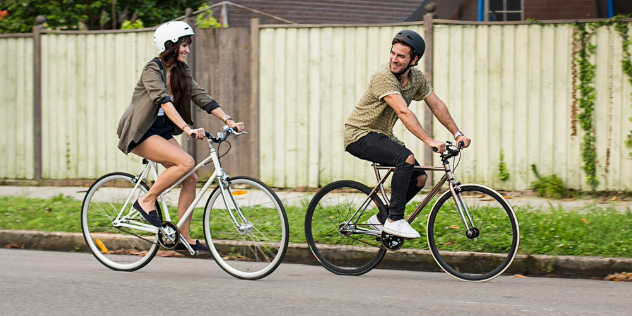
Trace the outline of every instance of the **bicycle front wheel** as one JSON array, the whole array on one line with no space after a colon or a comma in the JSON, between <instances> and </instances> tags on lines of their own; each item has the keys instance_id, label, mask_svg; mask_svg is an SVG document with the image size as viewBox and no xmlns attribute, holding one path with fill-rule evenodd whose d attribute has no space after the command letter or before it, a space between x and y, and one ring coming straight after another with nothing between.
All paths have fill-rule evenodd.
<instances>
[{"instance_id":1,"label":"bicycle front wheel","mask_svg":"<svg viewBox=\"0 0 632 316\"><path fill-rule=\"evenodd\" d=\"M253 178L245 177L230 177L224 191L218 186L211 194L205 208L203 221L206 241L215 260L222 269L233 276L242 279L260 279L272 273L280 264L287 250L289 239L289 227L285 209L274 191L262 182Z\"/></svg>"},{"instance_id":2,"label":"bicycle front wheel","mask_svg":"<svg viewBox=\"0 0 632 316\"><path fill-rule=\"evenodd\" d=\"M519 225L513 209L509 204L497 191L481 185L461 185L458 194L464 205L462 218L451 191L447 191L438 199L432 210L428 220L428 230L427 237L429 246L435 260L446 273L460 280L481 282L490 280L500 275L509 267L516 255L519 243ZM470 226L469 217L473 226Z\"/></svg>"},{"instance_id":3,"label":"bicycle front wheel","mask_svg":"<svg viewBox=\"0 0 632 316\"><path fill-rule=\"evenodd\" d=\"M330 272L341 275L362 275L377 266L384 256L386 251L377 240L378 232L373 230L365 221L380 211L387 212L383 203L378 196L374 195L370 198L371 189L359 182L343 180L331 183L318 191L309 204L305 219L305 233L308 244L312 252L319 262ZM373 234L362 234L372 230Z\"/></svg>"},{"instance_id":4,"label":"bicycle front wheel","mask_svg":"<svg viewBox=\"0 0 632 316\"><path fill-rule=\"evenodd\" d=\"M159 248L157 231L148 232L155 229L140 216L137 211L133 209L133 204L139 196L143 195L150 189L143 181L135 188L134 176L126 173L111 173L100 178L90 187L84 199L81 214L81 223L83 235L88 247L97 260L110 269L121 271L133 271L144 267L155 255ZM162 214L159 206L156 202L156 210L162 220ZM114 224L118 216L118 225Z\"/></svg>"}]
</instances>

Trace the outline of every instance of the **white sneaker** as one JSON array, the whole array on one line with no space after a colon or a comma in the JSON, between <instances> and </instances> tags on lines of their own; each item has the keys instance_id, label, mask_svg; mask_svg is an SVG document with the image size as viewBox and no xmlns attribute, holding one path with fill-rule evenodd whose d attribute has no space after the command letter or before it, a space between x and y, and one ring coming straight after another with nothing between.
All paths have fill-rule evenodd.
<instances>
[{"instance_id":1,"label":"white sneaker","mask_svg":"<svg viewBox=\"0 0 632 316\"><path fill-rule=\"evenodd\" d=\"M410 226L410 225L405 219L401 219L393 222L387 220L383 227L384 232L397 236L412 239L416 238L420 238L420 234Z\"/></svg>"},{"instance_id":2,"label":"white sneaker","mask_svg":"<svg viewBox=\"0 0 632 316\"><path fill-rule=\"evenodd\" d=\"M382 231L383 224L381 223L377 217L377 214L369 218L366 223L370 226L369 227L381 233Z\"/></svg>"}]
</instances>

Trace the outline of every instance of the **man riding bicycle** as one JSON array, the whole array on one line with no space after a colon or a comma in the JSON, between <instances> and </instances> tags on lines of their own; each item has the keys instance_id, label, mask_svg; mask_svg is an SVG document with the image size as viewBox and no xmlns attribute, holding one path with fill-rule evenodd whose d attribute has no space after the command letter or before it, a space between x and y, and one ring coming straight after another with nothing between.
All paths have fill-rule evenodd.
<instances>
[{"instance_id":1,"label":"man riding bicycle","mask_svg":"<svg viewBox=\"0 0 632 316\"><path fill-rule=\"evenodd\" d=\"M419 233L411 227L404 217L405 206L423 187L427 179L426 171L413 169L415 165L419 165L411 151L393 135L393 126L399 118L409 131L426 144L441 153L446 150L446 143L435 140L424 130L413 112L408 108L412 100L419 101L424 100L434 115L454 136L455 140L464 144L461 148L467 148L470 144L471 140L459 131L446 106L433 92L422 71L415 68L425 51L425 42L419 34L410 30L402 30L393 39L389 63L381 67L372 77L367 91L356 106L345 123L344 142L346 151L359 158L383 165L391 165L396 167L391 180L391 196L388 214L376 214L366 222L379 232L382 224L384 232L397 236L408 238L420 238Z\"/></svg>"}]
</instances>

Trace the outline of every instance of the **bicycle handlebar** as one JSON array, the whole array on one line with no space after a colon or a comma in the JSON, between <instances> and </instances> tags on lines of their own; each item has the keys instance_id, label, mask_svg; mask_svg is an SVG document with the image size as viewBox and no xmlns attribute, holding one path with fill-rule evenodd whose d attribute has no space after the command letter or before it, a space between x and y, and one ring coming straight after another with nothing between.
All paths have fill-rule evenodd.
<instances>
[{"instance_id":1,"label":"bicycle handlebar","mask_svg":"<svg viewBox=\"0 0 632 316\"><path fill-rule=\"evenodd\" d=\"M218 137L213 137L210 133L205 131L205 137L215 143L220 143L226 140L230 135L234 135L238 136L243 134L247 134L248 133L244 131L242 132L238 132L238 128L237 127L233 127L231 128L227 126L224 126L223 131L227 134L223 135L222 133L218 133ZM197 134L192 132L191 136L195 138L197 138Z\"/></svg>"},{"instance_id":2,"label":"bicycle handlebar","mask_svg":"<svg viewBox=\"0 0 632 316\"><path fill-rule=\"evenodd\" d=\"M441 156L442 160L448 159L452 157L457 156L460 152L463 146L464 146L464 141L460 141L455 147L450 141L446 141L446 152L442 153ZM432 147L433 152L438 152L438 148L434 147Z\"/></svg>"}]
</instances>

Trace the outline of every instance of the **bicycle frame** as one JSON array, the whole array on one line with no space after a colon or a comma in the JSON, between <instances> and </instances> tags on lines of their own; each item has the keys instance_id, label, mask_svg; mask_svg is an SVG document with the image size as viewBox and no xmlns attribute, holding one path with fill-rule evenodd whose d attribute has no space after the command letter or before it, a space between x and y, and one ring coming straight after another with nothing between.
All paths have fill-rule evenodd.
<instances>
[{"instance_id":1,"label":"bicycle frame","mask_svg":"<svg viewBox=\"0 0 632 316\"><path fill-rule=\"evenodd\" d=\"M172 191L178 185L192 174L211 161L212 161L215 169L213 173L200 191L196 193L196 197L182 217L181 217L176 226L180 229L183 224L189 217L205 193L216 179L228 211L237 227L243 226L235 217L231 208L226 192L227 180L229 177L222 169L217 153L210 139L207 139L210 149L210 155L196 166L188 173L181 178L174 184L160 195L159 199L165 221L171 222L171 219L166 202L165 195ZM152 225L133 220L140 215L136 209L132 208L128 214L124 215L125 212L132 203L137 200L140 193L140 183L144 181L150 173L153 175L154 179L158 179L158 174L156 162L145 160L148 162L142 172L135 177L135 187L117 216L113 221L114 226L121 227L127 227L145 231L152 233L157 233L159 229L163 235L169 237L162 227L158 228ZM237 214L244 224L248 223L231 194L230 198ZM184 244L191 253L195 253L186 241Z\"/></svg>"},{"instance_id":2,"label":"bicycle frame","mask_svg":"<svg viewBox=\"0 0 632 316\"><path fill-rule=\"evenodd\" d=\"M474 226L466 206L458 193L460 184L456 179L450 167L449 163L446 158L443 162L443 167L425 166L415 166L414 169L434 172L439 171L445 172L442 178L437 182L411 215L406 219L411 224L421 212L436 195L446 182L448 182L450 191L460 214L461 219L467 230ZM355 212L347 223L354 223L353 233L367 235L378 235L375 231L356 227L357 222L364 212L368 203L373 195L379 192L387 208L391 204L384 190L383 184L389 176L395 170L395 166L382 166L372 163L378 184L373 189L361 207ZM387 170L386 174L382 177L379 170Z\"/></svg>"}]
</instances>

